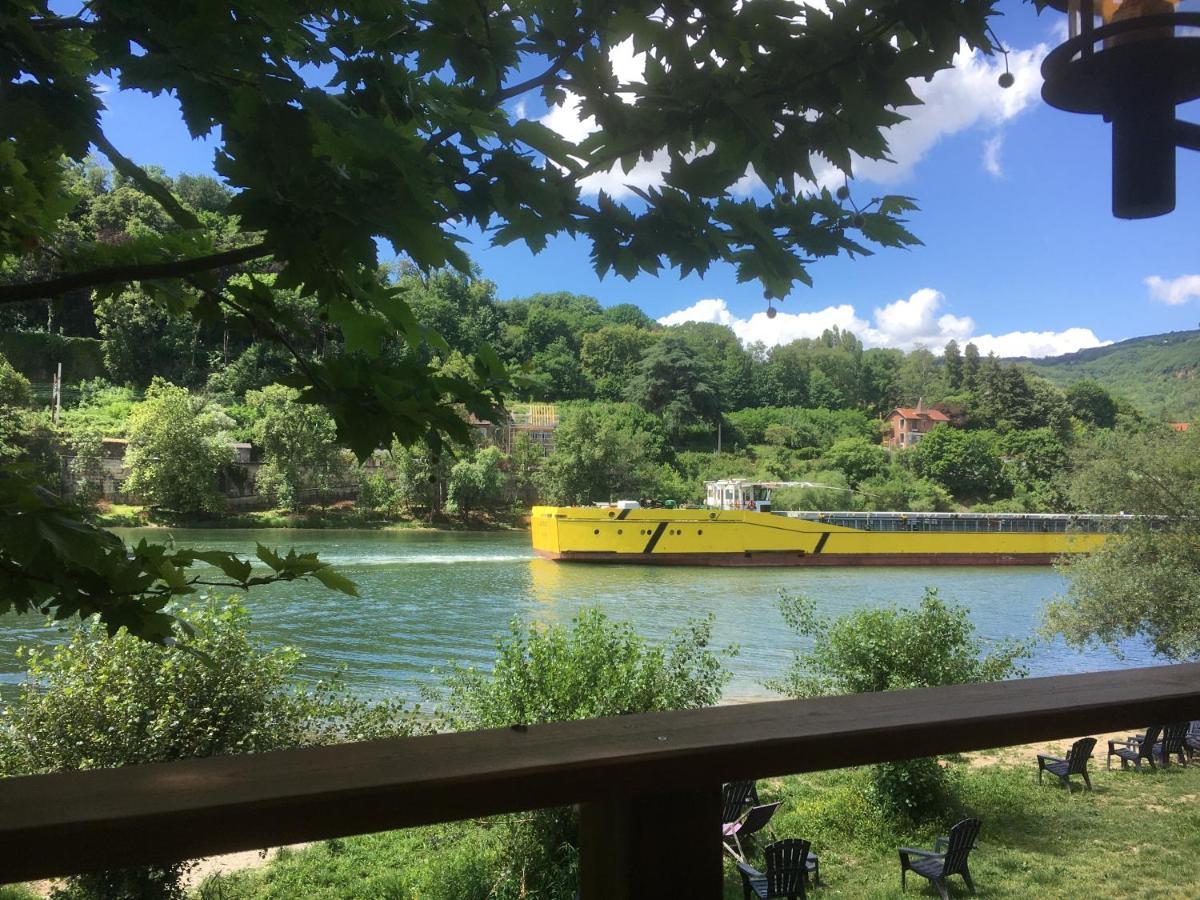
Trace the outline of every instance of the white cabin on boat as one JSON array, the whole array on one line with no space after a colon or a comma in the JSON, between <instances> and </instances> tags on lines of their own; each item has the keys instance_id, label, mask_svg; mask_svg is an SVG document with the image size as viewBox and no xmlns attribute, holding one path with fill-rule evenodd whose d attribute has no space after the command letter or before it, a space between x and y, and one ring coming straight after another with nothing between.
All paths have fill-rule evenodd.
<instances>
[{"instance_id":1,"label":"white cabin on boat","mask_svg":"<svg viewBox=\"0 0 1200 900\"><path fill-rule=\"evenodd\" d=\"M762 512L770 512L771 496L771 485L739 479L706 482L706 495L705 506L712 509L733 510L748 510Z\"/></svg>"}]
</instances>

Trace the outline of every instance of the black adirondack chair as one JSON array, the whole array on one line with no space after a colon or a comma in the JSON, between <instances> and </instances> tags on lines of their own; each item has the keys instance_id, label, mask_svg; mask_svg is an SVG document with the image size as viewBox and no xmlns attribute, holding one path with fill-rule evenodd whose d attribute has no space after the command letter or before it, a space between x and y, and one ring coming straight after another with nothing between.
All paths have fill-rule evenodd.
<instances>
[{"instance_id":1,"label":"black adirondack chair","mask_svg":"<svg viewBox=\"0 0 1200 900\"><path fill-rule=\"evenodd\" d=\"M1141 770L1143 760L1147 760L1152 768L1156 768L1154 760L1155 750L1155 745L1159 743L1161 734L1163 730L1162 726L1154 725L1149 727L1144 735L1138 735L1126 740L1109 740L1105 767L1111 769L1111 759L1115 756L1120 759L1122 769L1126 769L1131 761L1137 770Z\"/></svg>"},{"instance_id":2,"label":"black adirondack chair","mask_svg":"<svg viewBox=\"0 0 1200 900\"><path fill-rule=\"evenodd\" d=\"M757 794L754 781L736 781L724 785L722 792L722 823L727 827L738 822L741 818L746 807L752 803L757 804ZM754 802L750 799L753 794Z\"/></svg>"},{"instance_id":3,"label":"black adirondack chair","mask_svg":"<svg viewBox=\"0 0 1200 900\"><path fill-rule=\"evenodd\" d=\"M1168 725L1163 728L1161 741L1155 748L1164 767L1169 766L1169 758L1174 755L1181 765L1187 765L1188 753L1187 739L1190 727L1190 722L1180 722Z\"/></svg>"},{"instance_id":4,"label":"black adirondack chair","mask_svg":"<svg viewBox=\"0 0 1200 900\"><path fill-rule=\"evenodd\" d=\"M902 890L906 890L906 873L910 870L932 882L943 900L949 900L946 879L952 875L960 875L973 895L975 888L969 872L968 861L970 851L974 848L981 826L980 819L968 818L956 824L950 831L949 835L936 841L934 851L903 847L899 849L901 872Z\"/></svg>"},{"instance_id":5,"label":"black adirondack chair","mask_svg":"<svg viewBox=\"0 0 1200 900\"><path fill-rule=\"evenodd\" d=\"M765 874L743 862L736 864L743 881L744 900L771 900L776 897L788 900L806 900L806 879L810 846L809 842L801 839L786 839L769 845L764 849L765 865Z\"/></svg>"},{"instance_id":6,"label":"black adirondack chair","mask_svg":"<svg viewBox=\"0 0 1200 900\"><path fill-rule=\"evenodd\" d=\"M1194 758L1196 752L1200 750L1200 719L1189 723L1188 733L1185 739L1189 759Z\"/></svg>"},{"instance_id":7,"label":"black adirondack chair","mask_svg":"<svg viewBox=\"0 0 1200 900\"><path fill-rule=\"evenodd\" d=\"M1038 780L1041 784L1043 772L1051 772L1069 791L1073 790L1070 775L1081 775L1087 791L1092 789L1087 767L1097 740L1088 736L1075 742L1065 758L1044 754L1038 754Z\"/></svg>"},{"instance_id":8,"label":"black adirondack chair","mask_svg":"<svg viewBox=\"0 0 1200 900\"><path fill-rule=\"evenodd\" d=\"M723 825L724 848L736 859L744 862L746 858L742 841L765 829L782 802L753 806L741 821L727 823Z\"/></svg>"}]
</instances>

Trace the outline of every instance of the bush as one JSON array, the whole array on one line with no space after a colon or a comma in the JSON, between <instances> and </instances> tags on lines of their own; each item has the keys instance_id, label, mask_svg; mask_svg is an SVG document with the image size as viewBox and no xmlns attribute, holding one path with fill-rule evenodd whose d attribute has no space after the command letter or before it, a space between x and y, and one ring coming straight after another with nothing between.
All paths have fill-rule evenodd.
<instances>
[{"instance_id":1,"label":"bush","mask_svg":"<svg viewBox=\"0 0 1200 900\"><path fill-rule=\"evenodd\" d=\"M302 655L290 648L266 649L249 638L246 610L233 599L178 612L193 634L179 633L180 647L162 648L121 631L109 638L101 624L94 620L77 628L64 645L28 653L28 672L15 700L4 708L0 738L0 773L6 776L101 768L373 738L413 730L412 722L397 704L367 704L349 697L338 678L303 689L295 682ZM64 898L184 897L181 879L190 864L182 862L160 867L117 870L71 879L59 894Z\"/></svg>"},{"instance_id":2,"label":"bush","mask_svg":"<svg viewBox=\"0 0 1200 900\"><path fill-rule=\"evenodd\" d=\"M1018 661L1029 653L1025 645L1013 642L998 642L986 654L964 607L942 602L935 589L929 587L916 610L891 607L861 609L832 621L819 617L813 600L781 593L780 608L786 623L799 636L812 640L811 649L794 651L792 666L784 675L767 683L770 688L795 697L847 694L998 680L1026 674ZM875 766L872 771L871 800L886 814L919 820L945 809L953 792L937 759L916 759Z\"/></svg>"},{"instance_id":3,"label":"bush","mask_svg":"<svg viewBox=\"0 0 1200 900\"><path fill-rule=\"evenodd\" d=\"M629 623L612 622L597 609L581 612L570 625L525 626L514 618L509 636L497 643L497 659L491 672L455 665L443 674L444 694L431 693L430 698L437 704L435 720L440 729L465 730L582 719L659 710L695 708L717 704L728 675L719 655L710 648L713 619L694 622L663 644L651 644L637 634ZM491 873L490 897L569 897L576 881L577 819L572 809L551 809L497 820L506 831L503 871Z\"/></svg>"},{"instance_id":4,"label":"bush","mask_svg":"<svg viewBox=\"0 0 1200 900\"><path fill-rule=\"evenodd\" d=\"M5 357L0 354L0 407L27 407L32 405L33 399L32 387L30 381L13 367Z\"/></svg>"},{"instance_id":5,"label":"bush","mask_svg":"<svg viewBox=\"0 0 1200 900\"><path fill-rule=\"evenodd\" d=\"M881 511L940 512L952 511L955 507L953 498L943 487L928 480L917 476L897 464L892 464L884 473L861 483L860 488L871 509Z\"/></svg>"},{"instance_id":6,"label":"bush","mask_svg":"<svg viewBox=\"0 0 1200 900\"><path fill-rule=\"evenodd\" d=\"M840 438L823 455L822 460L824 465L844 473L851 487L856 487L865 480L883 475L890 461L887 451L877 443L861 438Z\"/></svg>"},{"instance_id":7,"label":"bush","mask_svg":"<svg viewBox=\"0 0 1200 900\"><path fill-rule=\"evenodd\" d=\"M812 487L793 487L779 489L773 492L772 499L773 508L780 510L855 510L863 508L862 498L852 490L846 477L840 470L818 470L806 475L805 479L812 483Z\"/></svg>"}]
</instances>

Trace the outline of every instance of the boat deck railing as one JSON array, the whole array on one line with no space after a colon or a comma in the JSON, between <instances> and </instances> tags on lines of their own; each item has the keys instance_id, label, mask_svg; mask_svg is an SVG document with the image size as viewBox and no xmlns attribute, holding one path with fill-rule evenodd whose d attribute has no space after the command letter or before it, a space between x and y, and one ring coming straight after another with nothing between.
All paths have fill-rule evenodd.
<instances>
[{"instance_id":1,"label":"boat deck railing","mask_svg":"<svg viewBox=\"0 0 1200 900\"><path fill-rule=\"evenodd\" d=\"M1101 515L995 513L959 513L824 511L776 511L776 515L867 531L892 532L924 531L946 533L1022 533L1115 532L1125 529L1137 517L1123 514Z\"/></svg>"}]
</instances>

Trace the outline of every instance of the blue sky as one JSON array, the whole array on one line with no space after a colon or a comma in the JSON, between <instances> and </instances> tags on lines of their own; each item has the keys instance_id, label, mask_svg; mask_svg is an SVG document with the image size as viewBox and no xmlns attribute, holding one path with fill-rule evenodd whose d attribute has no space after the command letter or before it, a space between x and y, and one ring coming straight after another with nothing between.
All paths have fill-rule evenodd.
<instances>
[{"instance_id":1,"label":"blue sky","mask_svg":"<svg viewBox=\"0 0 1200 900\"><path fill-rule=\"evenodd\" d=\"M1072 115L1049 108L1040 99L1039 57L1062 36L1061 16L1050 11L1038 17L1029 2L1004 2L995 30L1010 49L1018 84L1006 93L995 84L1001 61L962 57L958 67L917 88L929 105L904 111L913 118L894 134L895 166L861 166L854 189L857 198L887 192L915 195L921 208L910 224L925 245L908 251L882 250L871 258L824 260L813 267L814 288L797 287L781 306L782 314L768 325L761 290L756 284L738 285L731 267L716 266L703 278L680 279L673 273L627 281L611 275L602 281L590 269L587 244L560 238L536 257L522 246L490 248L483 237L473 233L470 252L505 299L539 291L568 290L593 295L606 304L631 302L670 322L695 319L728 322L744 339L774 342L818 333L830 323L852 328L870 344L910 347L917 343L938 346L950 337L972 340L1003 355L1053 353L1144 334L1197 327L1200 316L1200 279L1195 237L1200 231L1200 154L1179 152L1179 206L1173 214L1153 220L1121 221L1110 216L1110 130L1097 118ZM212 172L212 143L191 141L171 99L110 90L105 96L104 130L124 153L171 172ZM569 109L525 108L523 113L572 134L586 128ZM604 188L620 192L623 178L601 178ZM630 56L618 64L635 78L638 62ZM654 180L653 166L633 174L642 184Z\"/></svg>"}]
</instances>

